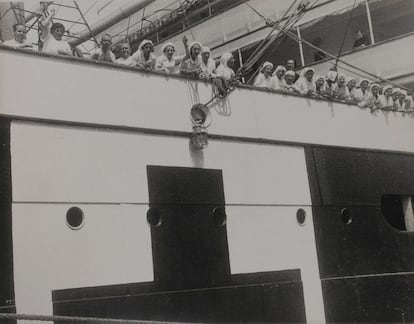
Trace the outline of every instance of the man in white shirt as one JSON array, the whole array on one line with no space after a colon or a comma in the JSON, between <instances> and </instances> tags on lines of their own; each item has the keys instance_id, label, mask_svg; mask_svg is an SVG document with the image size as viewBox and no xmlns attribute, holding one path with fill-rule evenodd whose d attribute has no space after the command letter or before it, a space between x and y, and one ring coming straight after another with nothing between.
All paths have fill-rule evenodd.
<instances>
[{"instance_id":1,"label":"man in white shirt","mask_svg":"<svg viewBox=\"0 0 414 324\"><path fill-rule=\"evenodd\" d=\"M41 40L43 43L42 52L53 54L68 55L72 55L72 50L70 46L66 41L62 40L65 31L65 27L59 23L55 23L51 24L51 21L55 13L54 9L52 12L47 18L44 15L40 22L41 34Z\"/></svg>"},{"instance_id":2,"label":"man in white shirt","mask_svg":"<svg viewBox=\"0 0 414 324\"><path fill-rule=\"evenodd\" d=\"M26 40L26 26L20 23L17 23L13 25L14 37L14 39L8 40L4 42L4 45L10 46L16 48L21 48L32 49L32 44Z\"/></svg>"},{"instance_id":3,"label":"man in white shirt","mask_svg":"<svg viewBox=\"0 0 414 324\"><path fill-rule=\"evenodd\" d=\"M116 60L116 58L114 54L111 49L112 41L112 37L108 34L106 34L102 36L101 41L101 47L96 49L91 55L90 58L94 60L114 63Z\"/></svg>"}]
</instances>

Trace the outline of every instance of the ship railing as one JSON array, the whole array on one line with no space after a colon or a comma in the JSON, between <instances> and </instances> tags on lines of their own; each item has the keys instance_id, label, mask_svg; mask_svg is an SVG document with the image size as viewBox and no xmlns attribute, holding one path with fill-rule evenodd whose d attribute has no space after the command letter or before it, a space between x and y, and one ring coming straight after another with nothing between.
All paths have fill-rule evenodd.
<instances>
[{"instance_id":1,"label":"ship railing","mask_svg":"<svg viewBox=\"0 0 414 324\"><path fill-rule=\"evenodd\" d=\"M75 62L91 64L103 66L109 68L114 68L120 70L125 70L134 71L147 74L160 75L170 78L179 79L184 79L213 84L214 87L214 82L210 79L197 78L185 75L177 74L168 74L162 71L144 70L142 68L132 67L115 63L99 61L81 57L56 55L47 53L39 52L31 50L14 48L0 44L0 49L6 49L13 52L22 53L29 55L44 56L56 59ZM344 99L340 99L334 96L323 94L325 95L312 94L314 95L303 95L299 93L275 89L261 87L257 87L252 85L240 83L235 83L233 87L240 88L253 89L255 90L306 98L331 102L343 103L343 104L356 106L363 109L370 108L373 113L378 110L391 111L401 113L404 115L414 115L414 105L412 102L410 109L396 109L393 107L381 107L377 106L373 107L362 106L353 100Z\"/></svg>"},{"instance_id":2,"label":"ship railing","mask_svg":"<svg viewBox=\"0 0 414 324\"><path fill-rule=\"evenodd\" d=\"M23 321L36 321L50 323L73 323L96 324L173 324L177 323L184 324L194 324L189 322L164 321L146 320L117 319L90 317L65 316L47 315L25 314L4 313L0 313L0 323L11 323L16 320Z\"/></svg>"}]
</instances>

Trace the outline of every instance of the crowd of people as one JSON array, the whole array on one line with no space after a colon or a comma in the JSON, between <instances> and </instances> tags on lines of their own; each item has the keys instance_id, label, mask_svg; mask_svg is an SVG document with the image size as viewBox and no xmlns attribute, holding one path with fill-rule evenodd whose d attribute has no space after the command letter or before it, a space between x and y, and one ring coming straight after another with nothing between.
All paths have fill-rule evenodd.
<instances>
[{"instance_id":1,"label":"crowd of people","mask_svg":"<svg viewBox=\"0 0 414 324\"><path fill-rule=\"evenodd\" d=\"M262 65L254 81L253 86L316 97L342 100L375 110L379 108L400 111L414 110L413 94L401 89L387 85L382 86L376 83L372 83L367 79L358 80L338 73L336 67L331 68L326 75L316 75L313 68L304 68L299 75L295 70L295 60L288 60L285 66L279 65L274 69L273 63L266 62ZM143 40L136 51L132 54L130 44L126 42L120 45L120 54L117 59L112 50L112 36L106 33L101 39L100 46L90 54L89 59L134 67L145 70L161 71L168 74L179 74L204 79L209 79L217 77L227 80L239 81L233 69L235 60L231 53L224 53L219 60L214 60L211 56L210 49L197 42L188 43L186 36L182 40L184 53L180 55L175 54L177 50L175 44L168 42L161 49L162 54L156 58L154 54L154 46L151 40ZM62 39L66 28L60 23L52 23L53 13L47 17L43 17L40 21L40 38L39 51L52 54L84 56L77 48L71 48L68 42ZM14 38L3 43L5 45L17 48L33 49L33 45L26 40L26 29L25 25L18 23L13 26Z\"/></svg>"},{"instance_id":2,"label":"crowd of people","mask_svg":"<svg viewBox=\"0 0 414 324\"><path fill-rule=\"evenodd\" d=\"M336 66L332 67L326 75L315 75L315 69L307 67L302 70L300 77L294 70L294 60L288 60L286 66L279 65L274 69L273 64L269 62L265 62L261 67L259 73L254 82L254 86L267 88L273 90L278 90L300 94L305 96L309 96L322 98L335 99L355 104L362 108L394 110L399 111L410 111L414 109L414 102L413 93L387 84L382 85L363 78L358 80L353 77L348 77L343 74L338 74Z\"/></svg>"}]
</instances>

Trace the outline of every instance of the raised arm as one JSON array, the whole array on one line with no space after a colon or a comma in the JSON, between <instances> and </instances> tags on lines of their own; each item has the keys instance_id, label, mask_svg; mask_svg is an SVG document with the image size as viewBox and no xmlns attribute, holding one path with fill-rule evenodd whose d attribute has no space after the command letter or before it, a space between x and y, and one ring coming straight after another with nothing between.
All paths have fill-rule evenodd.
<instances>
[{"instance_id":1,"label":"raised arm","mask_svg":"<svg viewBox=\"0 0 414 324\"><path fill-rule=\"evenodd\" d=\"M50 31L50 27L51 21L53 18L55 14L55 11L56 10L52 9L50 15L46 17L44 13L43 12L42 17L40 20L40 26L42 34L42 38L46 38L49 35Z\"/></svg>"}]
</instances>

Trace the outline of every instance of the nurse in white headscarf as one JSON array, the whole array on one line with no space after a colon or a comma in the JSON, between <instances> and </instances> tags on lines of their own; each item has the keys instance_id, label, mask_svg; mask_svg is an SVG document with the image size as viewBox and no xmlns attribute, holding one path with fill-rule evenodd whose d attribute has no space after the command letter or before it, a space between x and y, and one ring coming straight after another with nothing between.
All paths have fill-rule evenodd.
<instances>
[{"instance_id":1,"label":"nurse in white headscarf","mask_svg":"<svg viewBox=\"0 0 414 324\"><path fill-rule=\"evenodd\" d=\"M379 98L380 106L381 108L392 109L394 105L394 101L392 97L392 86L388 85L384 86L382 95L380 95L380 100Z\"/></svg>"},{"instance_id":2,"label":"nurse in white headscarf","mask_svg":"<svg viewBox=\"0 0 414 324\"><path fill-rule=\"evenodd\" d=\"M232 68L234 65L235 60L234 59L233 55L230 53L225 53L221 56L220 61L220 65L217 67L216 72L216 76L224 78L226 80L230 80L235 76L235 72Z\"/></svg>"},{"instance_id":3,"label":"nurse in white headscarf","mask_svg":"<svg viewBox=\"0 0 414 324\"><path fill-rule=\"evenodd\" d=\"M300 94L305 95L311 95L313 94L315 90L315 86L313 78L315 70L312 68L307 67L302 70L302 74L300 78L295 83L296 87Z\"/></svg>"},{"instance_id":4,"label":"nurse in white headscarf","mask_svg":"<svg viewBox=\"0 0 414 324\"><path fill-rule=\"evenodd\" d=\"M161 55L157 57L155 64L155 70L160 71L166 72L168 74L175 73L179 72L177 70L177 66L181 63L185 56L185 55L176 56L175 54L176 50L175 46L173 43L169 42L162 46L162 53Z\"/></svg>"},{"instance_id":5,"label":"nurse in white headscarf","mask_svg":"<svg viewBox=\"0 0 414 324\"><path fill-rule=\"evenodd\" d=\"M180 73L184 75L195 77L200 77L202 74L200 53L202 48L202 44L198 42L191 42L188 48L188 53L180 66Z\"/></svg>"},{"instance_id":6,"label":"nurse in white headscarf","mask_svg":"<svg viewBox=\"0 0 414 324\"><path fill-rule=\"evenodd\" d=\"M253 85L257 87L260 87L271 88L272 76L273 68L273 64L269 62L264 62L261 68L259 73L256 78Z\"/></svg>"},{"instance_id":7,"label":"nurse in white headscarf","mask_svg":"<svg viewBox=\"0 0 414 324\"><path fill-rule=\"evenodd\" d=\"M270 84L271 89L279 90L284 88L286 84L285 83L284 76L286 72L286 68L284 66L280 65L278 65L273 73L273 75L271 81L271 86Z\"/></svg>"},{"instance_id":8,"label":"nurse in white headscarf","mask_svg":"<svg viewBox=\"0 0 414 324\"><path fill-rule=\"evenodd\" d=\"M143 40L140 44L137 51L132 55L132 58L135 63L136 66L143 69L148 70L153 70L155 66L156 57L153 53L154 49L153 44L151 40Z\"/></svg>"},{"instance_id":9,"label":"nurse in white headscarf","mask_svg":"<svg viewBox=\"0 0 414 324\"><path fill-rule=\"evenodd\" d=\"M201 50L201 67L204 77L209 78L215 76L216 63L214 59L211 58L211 52L209 48L205 46L203 46Z\"/></svg>"},{"instance_id":10,"label":"nurse in white headscarf","mask_svg":"<svg viewBox=\"0 0 414 324\"><path fill-rule=\"evenodd\" d=\"M361 79L359 83L359 87L356 91L355 94L355 98L358 103L367 101L370 95L370 92L368 88L369 86L369 80L365 79Z\"/></svg>"}]
</instances>

